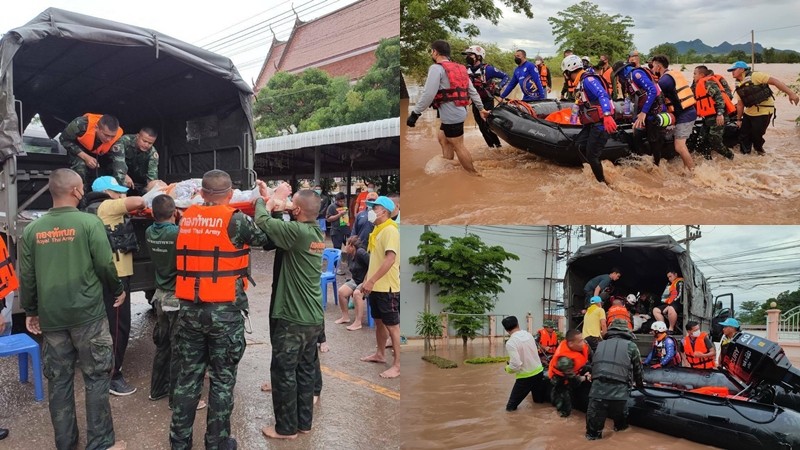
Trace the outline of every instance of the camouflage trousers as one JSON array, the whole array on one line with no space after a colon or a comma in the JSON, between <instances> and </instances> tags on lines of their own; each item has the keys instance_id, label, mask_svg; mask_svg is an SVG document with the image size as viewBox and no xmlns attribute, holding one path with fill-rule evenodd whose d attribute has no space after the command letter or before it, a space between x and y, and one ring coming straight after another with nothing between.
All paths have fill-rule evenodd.
<instances>
[{"instance_id":1,"label":"camouflage trousers","mask_svg":"<svg viewBox=\"0 0 800 450\"><path fill-rule=\"evenodd\" d=\"M91 192L91 185L94 180L101 176L113 176L123 186L128 169L125 160L124 152L112 150L101 156L88 154L98 160L99 167L95 169L89 169L83 159L73 155L69 155L70 168L81 176L84 181L86 192Z\"/></svg>"},{"instance_id":2,"label":"camouflage trousers","mask_svg":"<svg viewBox=\"0 0 800 450\"><path fill-rule=\"evenodd\" d=\"M551 396L551 401L563 418L570 415L572 410L572 394L573 388L576 383L570 381L566 378L559 375L554 374L550 381L552 385Z\"/></svg>"},{"instance_id":3,"label":"camouflage trousers","mask_svg":"<svg viewBox=\"0 0 800 450\"><path fill-rule=\"evenodd\" d=\"M316 383L318 359L317 344L318 337L324 326L303 326L280 319L275 319L271 335L272 355L270 374L273 386L273 407L276 420L276 431L283 435L292 435L298 432L311 430L313 415L313 397Z\"/></svg>"},{"instance_id":4,"label":"camouflage trousers","mask_svg":"<svg viewBox=\"0 0 800 450\"><path fill-rule=\"evenodd\" d=\"M614 427L615 431L624 429L628 427L627 410L627 400L609 400L590 397L586 414L586 433L587 437L602 437L602 433L606 419L611 418L614 423Z\"/></svg>"},{"instance_id":5,"label":"camouflage trousers","mask_svg":"<svg viewBox=\"0 0 800 450\"><path fill-rule=\"evenodd\" d=\"M168 395L171 406L173 395L178 373L178 364L177 351L174 351L179 306L178 301L173 292L166 291L158 289L154 296L153 303L156 314L156 323L153 330L153 341L156 347L151 377L150 392L150 399L160 398Z\"/></svg>"},{"instance_id":6,"label":"camouflage trousers","mask_svg":"<svg viewBox=\"0 0 800 450\"><path fill-rule=\"evenodd\" d=\"M50 414L55 434L55 447L59 450L76 449L78 442L78 432L74 393L74 375L76 362L82 373L85 386L87 427L87 450L106 449L116 443L109 400L110 376L112 365L112 342L107 319L103 317L86 325L59 331L43 331L43 349L44 375L48 380L48 397Z\"/></svg>"},{"instance_id":7,"label":"camouflage trousers","mask_svg":"<svg viewBox=\"0 0 800 450\"><path fill-rule=\"evenodd\" d=\"M706 159L711 159L711 151L715 151L727 158L732 159L734 154L723 144L723 139L724 126L716 126L716 116L711 116L703 119L703 125L699 144L701 153L703 154Z\"/></svg>"},{"instance_id":8,"label":"camouflage trousers","mask_svg":"<svg viewBox=\"0 0 800 450\"><path fill-rule=\"evenodd\" d=\"M233 393L236 380L237 366L245 351L244 321L239 309L231 303L194 303L182 301L178 317L175 349L178 362L178 375L172 401L173 409L170 433L171 450L192 449L193 429L197 406L202 390L205 373L208 367L210 380L205 447L209 450L225 449L230 435L230 418L234 405Z\"/></svg>"}]
</instances>

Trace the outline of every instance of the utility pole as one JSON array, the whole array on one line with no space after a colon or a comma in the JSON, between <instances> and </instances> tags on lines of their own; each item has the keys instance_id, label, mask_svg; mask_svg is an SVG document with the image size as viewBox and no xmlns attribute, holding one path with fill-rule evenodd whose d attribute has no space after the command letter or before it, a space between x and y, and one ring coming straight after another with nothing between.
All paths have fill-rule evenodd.
<instances>
[{"instance_id":1,"label":"utility pole","mask_svg":"<svg viewBox=\"0 0 800 450\"><path fill-rule=\"evenodd\" d=\"M430 313L430 283L426 282L424 289L424 310L426 313ZM424 228L424 232L430 231L430 226L425 224ZM427 273L429 270L429 266L426 261L425 270Z\"/></svg>"},{"instance_id":2,"label":"utility pole","mask_svg":"<svg viewBox=\"0 0 800 450\"><path fill-rule=\"evenodd\" d=\"M754 30L751 30L751 64L753 68L752 70L755 70L755 57L754 36Z\"/></svg>"},{"instance_id":3,"label":"utility pole","mask_svg":"<svg viewBox=\"0 0 800 450\"><path fill-rule=\"evenodd\" d=\"M610 230L607 230L604 228L596 226L586 225L585 228L586 240L586 244L591 244L591 231L593 230L612 237L618 238L622 238L622 236Z\"/></svg>"},{"instance_id":4,"label":"utility pole","mask_svg":"<svg viewBox=\"0 0 800 450\"><path fill-rule=\"evenodd\" d=\"M631 236L631 225L626 225L626 238L630 238Z\"/></svg>"},{"instance_id":5,"label":"utility pole","mask_svg":"<svg viewBox=\"0 0 800 450\"><path fill-rule=\"evenodd\" d=\"M686 249L687 253L690 253L690 242L694 240L699 239L701 236L700 225L686 225L686 238L677 242L680 244L685 244Z\"/></svg>"},{"instance_id":6,"label":"utility pole","mask_svg":"<svg viewBox=\"0 0 800 450\"><path fill-rule=\"evenodd\" d=\"M586 225L585 228L585 243L588 244L586 245L591 244L591 227L590 225Z\"/></svg>"}]
</instances>

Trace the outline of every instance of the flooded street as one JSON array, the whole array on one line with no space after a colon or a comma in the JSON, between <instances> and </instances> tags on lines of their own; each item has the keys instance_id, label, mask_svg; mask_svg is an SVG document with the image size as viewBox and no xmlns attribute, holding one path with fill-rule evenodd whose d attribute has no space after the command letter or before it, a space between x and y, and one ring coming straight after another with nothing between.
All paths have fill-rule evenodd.
<instances>
[{"instance_id":1,"label":"flooded street","mask_svg":"<svg viewBox=\"0 0 800 450\"><path fill-rule=\"evenodd\" d=\"M766 156L736 154L731 162L716 154L711 162L693 153L697 167L693 175L682 175L682 164L679 158L662 162L660 167L653 166L651 156L614 165L609 161L602 162L609 186L596 182L587 164L581 168L560 166L504 143L501 149L489 150L470 114L465 125L465 142L482 177L469 176L457 162L444 160L436 138L439 122L433 109L426 110L414 129L403 126L401 159L402 187L405 195L413 195L414 201L404 204L403 221L416 224L512 224L595 223L624 224L690 223L783 224L796 223L800 218L800 129L793 120L800 114L800 106L791 105L784 94L776 97L777 118L766 134ZM799 64L761 64L756 67L787 83L794 83L800 71ZM709 68L725 76L732 83L727 64L710 64ZM408 100L403 100L400 119L404 123L408 113ZM693 64L684 73L690 81ZM556 82L551 97L561 90Z\"/></svg>"}]
</instances>

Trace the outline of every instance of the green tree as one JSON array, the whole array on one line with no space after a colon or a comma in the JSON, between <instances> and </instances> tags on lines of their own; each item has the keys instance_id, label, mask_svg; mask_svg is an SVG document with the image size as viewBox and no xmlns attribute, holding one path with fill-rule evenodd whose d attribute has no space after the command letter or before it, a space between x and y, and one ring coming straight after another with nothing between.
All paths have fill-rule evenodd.
<instances>
[{"instance_id":1,"label":"green tree","mask_svg":"<svg viewBox=\"0 0 800 450\"><path fill-rule=\"evenodd\" d=\"M409 263L427 268L416 272L411 276L414 282L438 285L438 301L445 306L445 311L464 315L454 316L453 322L457 335L461 337L465 346L469 340L477 336L477 332L483 327L485 317L480 317L493 309L498 294L503 292L502 283L512 281L508 275L511 271L503 264L509 260L519 260L517 255L507 252L502 246L487 246L477 235L469 234L464 237L453 237L448 241L435 232L427 231L422 234L418 247L419 255L409 258Z\"/></svg>"},{"instance_id":2,"label":"green tree","mask_svg":"<svg viewBox=\"0 0 800 450\"><path fill-rule=\"evenodd\" d=\"M776 50L772 47L768 48L764 48L764 62L766 63L770 63L775 62Z\"/></svg>"},{"instance_id":3,"label":"green tree","mask_svg":"<svg viewBox=\"0 0 800 450\"><path fill-rule=\"evenodd\" d=\"M733 50L727 55L727 59L731 61L735 61L740 60L745 61L749 61L749 55L747 54L742 50Z\"/></svg>"},{"instance_id":4,"label":"green tree","mask_svg":"<svg viewBox=\"0 0 800 450\"><path fill-rule=\"evenodd\" d=\"M762 304L756 301L744 301L739 307L737 314L738 319L743 323L748 324L759 324L763 323L763 315L764 311L762 308Z\"/></svg>"},{"instance_id":5,"label":"green tree","mask_svg":"<svg viewBox=\"0 0 800 450\"><path fill-rule=\"evenodd\" d=\"M699 58L695 49L689 49L686 54L685 57L687 63L691 63L692 64L700 62Z\"/></svg>"},{"instance_id":6,"label":"green tree","mask_svg":"<svg viewBox=\"0 0 800 450\"><path fill-rule=\"evenodd\" d=\"M583 1L558 12L555 16L547 19L552 28L554 38L561 52L569 48L581 55L587 55L595 58L601 54L606 54L613 60L621 58L633 47L633 37L630 31L634 24L632 17L618 14L610 15L602 12L597 4L587 1Z\"/></svg>"},{"instance_id":7,"label":"green tree","mask_svg":"<svg viewBox=\"0 0 800 450\"><path fill-rule=\"evenodd\" d=\"M677 62L678 57L679 53L677 48L674 44L668 43L664 43L654 47L650 49L649 54L651 56L661 55L665 55L669 59L670 63Z\"/></svg>"},{"instance_id":8,"label":"green tree","mask_svg":"<svg viewBox=\"0 0 800 450\"><path fill-rule=\"evenodd\" d=\"M469 21L486 19L496 26L502 16L501 3L488 0L451 0L447 1L427 0L401 0L401 22L402 50L400 59L403 72L414 79L424 79L430 59L427 55L427 49L431 42L440 39L448 39L455 35L461 34L471 38L481 33L477 26ZM533 18L532 5L530 0L503 0L502 4L517 12L522 13L529 18Z\"/></svg>"}]
</instances>

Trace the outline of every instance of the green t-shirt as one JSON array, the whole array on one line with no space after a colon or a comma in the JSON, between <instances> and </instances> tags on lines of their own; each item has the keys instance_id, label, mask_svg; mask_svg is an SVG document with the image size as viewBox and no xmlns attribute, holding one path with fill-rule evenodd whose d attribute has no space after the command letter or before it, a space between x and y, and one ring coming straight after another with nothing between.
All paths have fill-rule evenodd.
<instances>
[{"instance_id":1,"label":"green t-shirt","mask_svg":"<svg viewBox=\"0 0 800 450\"><path fill-rule=\"evenodd\" d=\"M145 235L150 254L151 260L155 269L155 275L156 287L163 290L174 292L177 272L175 249L175 243L177 239L179 228L177 224L166 222L156 222L147 228Z\"/></svg>"},{"instance_id":2,"label":"green t-shirt","mask_svg":"<svg viewBox=\"0 0 800 450\"><path fill-rule=\"evenodd\" d=\"M47 214L28 225L24 230L21 243L22 251L19 267L21 286L22 306L28 316L39 316L42 331L56 331L82 326L106 316L103 300L103 285L116 295L123 293L123 286L117 275L110 246L103 223L97 216L79 211L73 207L52 208Z\"/></svg>"}]
</instances>

